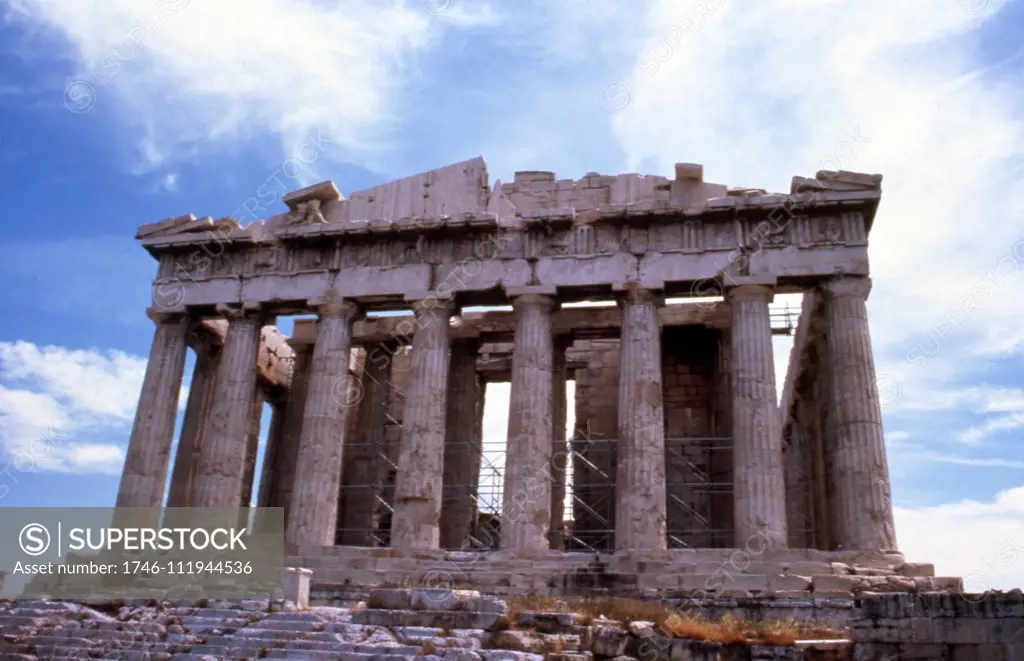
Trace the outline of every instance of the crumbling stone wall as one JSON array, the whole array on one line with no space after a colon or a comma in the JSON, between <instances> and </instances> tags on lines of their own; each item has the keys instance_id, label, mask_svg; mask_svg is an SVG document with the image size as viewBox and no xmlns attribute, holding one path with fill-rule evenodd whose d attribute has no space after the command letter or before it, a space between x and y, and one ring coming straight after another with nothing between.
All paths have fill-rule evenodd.
<instances>
[{"instance_id":1,"label":"crumbling stone wall","mask_svg":"<svg viewBox=\"0 0 1024 661\"><path fill-rule=\"evenodd\" d=\"M1024 593L1018 589L1005 593L994 592L982 594L948 594L936 593L914 594L904 593L866 597L861 601L859 616L852 623L854 658L858 661L900 661L914 659L938 659L982 661L1012 661L1024 659Z\"/></svg>"},{"instance_id":2,"label":"crumbling stone wall","mask_svg":"<svg viewBox=\"0 0 1024 661\"><path fill-rule=\"evenodd\" d=\"M670 545L712 548L712 530L716 522L712 522L710 485L715 450L712 442L714 423L712 402L716 347L715 332L705 328L684 326L665 329L663 333L662 357L666 450L667 523Z\"/></svg>"}]
</instances>

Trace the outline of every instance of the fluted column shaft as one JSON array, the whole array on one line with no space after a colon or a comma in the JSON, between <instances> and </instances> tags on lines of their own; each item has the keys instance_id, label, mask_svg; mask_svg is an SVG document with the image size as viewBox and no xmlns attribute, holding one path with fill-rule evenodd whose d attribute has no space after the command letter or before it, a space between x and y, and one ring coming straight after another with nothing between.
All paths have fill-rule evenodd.
<instances>
[{"instance_id":1,"label":"fluted column shaft","mask_svg":"<svg viewBox=\"0 0 1024 661\"><path fill-rule=\"evenodd\" d=\"M552 364L552 415L551 514L549 529L549 549L564 550L564 523L567 469L569 457L566 436L567 413L566 390L566 349L571 342L566 338L559 337L554 343Z\"/></svg>"},{"instance_id":2,"label":"fluted column shaft","mask_svg":"<svg viewBox=\"0 0 1024 661\"><path fill-rule=\"evenodd\" d=\"M887 551L896 550L891 491L874 363L865 301L870 289L870 279L843 276L825 284L825 310L827 330L827 352L831 370L831 398L834 415L832 453L833 477L835 489L837 540L844 550Z\"/></svg>"},{"instance_id":3,"label":"fluted column shaft","mask_svg":"<svg viewBox=\"0 0 1024 661\"><path fill-rule=\"evenodd\" d=\"M313 347L307 344L292 345L293 353L291 384L284 407L280 443L274 451L275 460L273 468L269 499L269 507L283 507L286 529L290 517L294 479L301 438L302 422L309 382Z\"/></svg>"},{"instance_id":4,"label":"fluted column shaft","mask_svg":"<svg viewBox=\"0 0 1024 661\"><path fill-rule=\"evenodd\" d=\"M356 432L348 441L342 476L342 496L339 500L343 507L338 516L340 523L339 544L371 546L377 495L386 472L381 471L387 451L385 433L389 393L390 371L394 350L368 351L363 370L357 411Z\"/></svg>"},{"instance_id":5,"label":"fluted column shaft","mask_svg":"<svg viewBox=\"0 0 1024 661\"><path fill-rule=\"evenodd\" d=\"M403 425L394 500L391 536L392 546L404 550L438 548L440 539L439 527L443 482L443 464L446 423L446 404L450 365L449 322L454 308L450 301L438 299L425 299L414 304L416 331L413 339L412 360L403 415Z\"/></svg>"},{"instance_id":6,"label":"fluted column shaft","mask_svg":"<svg viewBox=\"0 0 1024 661\"><path fill-rule=\"evenodd\" d=\"M665 444L661 352L661 330L658 315L659 297L649 290L633 289L624 294L619 301L622 311L618 400L618 462L616 476L617 505L615 521L615 548L621 550L663 550L667 547L666 524Z\"/></svg>"},{"instance_id":7,"label":"fluted column shaft","mask_svg":"<svg viewBox=\"0 0 1024 661\"><path fill-rule=\"evenodd\" d=\"M238 508L241 504L249 426L257 383L257 359L264 317L261 313L231 308L221 308L229 321L216 378L216 392L203 440L194 485L191 507Z\"/></svg>"},{"instance_id":8,"label":"fluted column shaft","mask_svg":"<svg viewBox=\"0 0 1024 661\"><path fill-rule=\"evenodd\" d=\"M553 344L552 315L556 303L553 296L526 294L514 298L515 326L508 428L508 437L501 526L501 548L512 551L547 549L551 514L552 396Z\"/></svg>"},{"instance_id":9,"label":"fluted column shaft","mask_svg":"<svg viewBox=\"0 0 1024 661\"><path fill-rule=\"evenodd\" d=\"M478 434L480 428L477 423L480 400L480 377L477 372L478 340L456 340L452 344L449 374L443 473L443 505L440 526L440 547L447 549L461 549L468 540L476 514L476 494L482 458L482 440Z\"/></svg>"},{"instance_id":10,"label":"fluted column shaft","mask_svg":"<svg viewBox=\"0 0 1024 661\"><path fill-rule=\"evenodd\" d=\"M351 353L352 327L359 308L352 302L345 300L326 300L314 306L319 315L316 327L316 337L304 409L287 531L287 540L290 545L332 546L334 542L348 408L352 402L349 366Z\"/></svg>"},{"instance_id":11,"label":"fluted column shaft","mask_svg":"<svg viewBox=\"0 0 1024 661\"><path fill-rule=\"evenodd\" d=\"M117 507L161 507L163 500L187 348L188 319L181 315L162 315L150 313L156 327L133 425L116 502Z\"/></svg>"},{"instance_id":12,"label":"fluted column shaft","mask_svg":"<svg viewBox=\"0 0 1024 661\"><path fill-rule=\"evenodd\" d=\"M735 545L742 549L756 537L770 540L774 548L785 548L787 541L785 487L781 441L781 422L778 411L769 307L773 294L772 288L759 285L743 285L728 290L728 297L732 312L732 414Z\"/></svg>"},{"instance_id":13,"label":"fluted column shaft","mask_svg":"<svg viewBox=\"0 0 1024 661\"><path fill-rule=\"evenodd\" d=\"M219 360L219 349L208 342L202 341L195 346L196 359L191 380L188 400L172 473L167 503L167 507L189 507L201 445L214 399L216 371Z\"/></svg>"}]
</instances>

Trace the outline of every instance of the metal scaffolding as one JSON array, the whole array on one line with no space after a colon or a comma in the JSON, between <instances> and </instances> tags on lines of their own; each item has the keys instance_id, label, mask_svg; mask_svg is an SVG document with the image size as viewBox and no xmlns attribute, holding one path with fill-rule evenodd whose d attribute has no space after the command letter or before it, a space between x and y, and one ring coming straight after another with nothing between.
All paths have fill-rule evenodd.
<instances>
[{"instance_id":1,"label":"metal scaffolding","mask_svg":"<svg viewBox=\"0 0 1024 661\"><path fill-rule=\"evenodd\" d=\"M569 551L596 551L613 549L614 535L616 460L616 439L598 438L592 433L588 423L586 428L577 431L575 438L569 442L569 456L566 483L567 500L570 504L566 509L566 526L567 536L565 548Z\"/></svg>"},{"instance_id":2,"label":"metal scaffolding","mask_svg":"<svg viewBox=\"0 0 1024 661\"><path fill-rule=\"evenodd\" d=\"M734 536L732 513L733 490L731 457L732 438L707 436L703 437L666 437L666 483L668 516L667 525L668 547L673 548L724 548L732 545Z\"/></svg>"}]
</instances>

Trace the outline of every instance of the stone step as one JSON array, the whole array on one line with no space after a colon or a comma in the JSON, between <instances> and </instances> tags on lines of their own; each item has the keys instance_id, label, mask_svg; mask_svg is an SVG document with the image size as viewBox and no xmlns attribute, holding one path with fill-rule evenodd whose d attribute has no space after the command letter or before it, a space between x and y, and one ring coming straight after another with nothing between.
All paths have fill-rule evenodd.
<instances>
[{"instance_id":1,"label":"stone step","mask_svg":"<svg viewBox=\"0 0 1024 661\"><path fill-rule=\"evenodd\" d=\"M545 661L544 655L510 650L482 650L478 653L484 661Z\"/></svg>"},{"instance_id":2,"label":"stone step","mask_svg":"<svg viewBox=\"0 0 1024 661\"><path fill-rule=\"evenodd\" d=\"M206 644L194 645L187 650L182 650L195 655L210 655L218 657L229 656L257 658L263 655L264 651L281 646L270 641L265 641L266 644L248 645L235 640L225 639L218 641L210 641Z\"/></svg>"},{"instance_id":3,"label":"stone step","mask_svg":"<svg viewBox=\"0 0 1024 661\"><path fill-rule=\"evenodd\" d=\"M355 652L335 652L308 650L275 649L268 651L264 658L281 659L297 659L323 661L423 661L429 657L418 655L391 654L384 652L361 653Z\"/></svg>"},{"instance_id":4,"label":"stone step","mask_svg":"<svg viewBox=\"0 0 1024 661\"><path fill-rule=\"evenodd\" d=\"M517 626L524 628L532 628L541 633L560 633L569 632L582 617L575 613L548 612L534 611L521 611L517 619Z\"/></svg>"},{"instance_id":5,"label":"stone step","mask_svg":"<svg viewBox=\"0 0 1024 661\"><path fill-rule=\"evenodd\" d=\"M270 614L264 613L225 608L208 608L186 607L173 607L162 610L163 614L182 616L218 618L257 617Z\"/></svg>"},{"instance_id":6,"label":"stone step","mask_svg":"<svg viewBox=\"0 0 1024 661\"><path fill-rule=\"evenodd\" d=\"M35 627L42 626L49 622L47 618L42 616L28 615L11 615L5 614L0 616L0 631L6 627L17 627L26 626Z\"/></svg>"},{"instance_id":7,"label":"stone step","mask_svg":"<svg viewBox=\"0 0 1024 661\"><path fill-rule=\"evenodd\" d=\"M339 642L312 640L305 640L301 641L288 641L281 647L285 649L363 653L380 653L406 655L415 655L420 653L422 648L418 646L397 644L389 645L367 645Z\"/></svg>"},{"instance_id":8,"label":"stone step","mask_svg":"<svg viewBox=\"0 0 1024 661\"><path fill-rule=\"evenodd\" d=\"M326 620L320 620L316 622L266 622L265 620L250 624L236 629L236 631L265 631L269 633L289 633L293 632L302 633L311 633L318 630L323 631L328 621Z\"/></svg>"},{"instance_id":9,"label":"stone step","mask_svg":"<svg viewBox=\"0 0 1024 661\"><path fill-rule=\"evenodd\" d=\"M56 638L79 637L95 640L111 641L120 640L161 640L163 635L156 633L139 631L130 629L94 628L69 628L60 629L56 628L43 628L36 635Z\"/></svg>"},{"instance_id":10,"label":"stone step","mask_svg":"<svg viewBox=\"0 0 1024 661\"><path fill-rule=\"evenodd\" d=\"M461 611L395 610L381 610L365 609L353 613L353 622L359 624L383 626L387 627L400 626L412 626L435 627L446 629L480 629L489 630L508 625L505 616L497 613L482 613Z\"/></svg>"},{"instance_id":11,"label":"stone step","mask_svg":"<svg viewBox=\"0 0 1024 661\"><path fill-rule=\"evenodd\" d=\"M301 611L299 612L292 612L270 613L259 621L264 623L269 622L297 622L310 621L321 622L325 620L324 616L316 612L311 612ZM331 615L338 615L343 614L335 612Z\"/></svg>"}]
</instances>

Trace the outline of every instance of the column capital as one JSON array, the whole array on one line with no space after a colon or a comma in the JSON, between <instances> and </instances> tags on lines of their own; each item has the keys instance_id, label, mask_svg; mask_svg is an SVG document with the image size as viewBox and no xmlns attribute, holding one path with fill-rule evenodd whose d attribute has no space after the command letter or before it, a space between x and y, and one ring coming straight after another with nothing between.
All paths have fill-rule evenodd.
<instances>
[{"instance_id":1,"label":"column capital","mask_svg":"<svg viewBox=\"0 0 1024 661\"><path fill-rule=\"evenodd\" d=\"M194 318L190 320L188 331L188 345L198 354L213 356L220 350L222 344L222 338L218 338L210 334L203 325L202 320Z\"/></svg>"},{"instance_id":2,"label":"column capital","mask_svg":"<svg viewBox=\"0 0 1024 661\"><path fill-rule=\"evenodd\" d=\"M186 319L187 314L182 312L168 312L152 307L146 310L147 317L157 325L178 323Z\"/></svg>"},{"instance_id":3,"label":"column capital","mask_svg":"<svg viewBox=\"0 0 1024 661\"><path fill-rule=\"evenodd\" d=\"M631 285L617 292L615 297L617 304L621 306L625 303L651 303L658 307L662 307L665 303L665 299L663 291L654 289L646 288L636 285Z\"/></svg>"},{"instance_id":4,"label":"column capital","mask_svg":"<svg viewBox=\"0 0 1024 661\"><path fill-rule=\"evenodd\" d=\"M244 303L218 304L215 307L216 313L230 321L245 319L257 319L261 324L265 324L272 315L268 311L264 310L261 304L257 303L253 303L243 302Z\"/></svg>"},{"instance_id":5,"label":"column capital","mask_svg":"<svg viewBox=\"0 0 1024 661\"><path fill-rule=\"evenodd\" d=\"M428 297L412 301L412 308L416 314L445 313L450 315L454 313L455 309L455 303L453 298L437 297Z\"/></svg>"},{"instance_id":6,"label":"column capital","mask_svg":"<svg viewBox=\"0 0 1024 661\"><path fill-rule=\"evenodd\" d=\"M727 300L748 299L762 299L770 303L774 300L774 288L770 286L759 284L741 284L731 287L727 287L725 292Z\"/></svg>"},{"instance_id":7,"label":"column capital","mask_svg":"<svg viewBox=\"0 0 1024 661\"><path fill-rule=\"evenodd\" d=\"M852 276L838 276L830 279L821 284L821 288L830 296L856 296L866 300L871 290L872 283L870 277Z\"/></svg>"},{"instance_id":8,"label":"column capital","mask_svg":"<svg viewBox=\"0 0 1024 661\"><path fill-rule=\"evenodd\" d=\"M347 320L353 320L360 312L360 307L354 300L335 296L329 295L316 299L310 300L308 304L311 309L317 313L320 318L341 318Z\"/></svg>"},{"instance_id":9,"label":"column capital","mask_svg":"<svg viewBox=\"0 0 1024 661\"><path fill-rule=\"evenodd\" d=\"M554 295L541 293L525 293L512 296L512 305L515 310L525 307L539 307L550 312L557 308L558 302Z\"/></svg>"}]
</instances>

